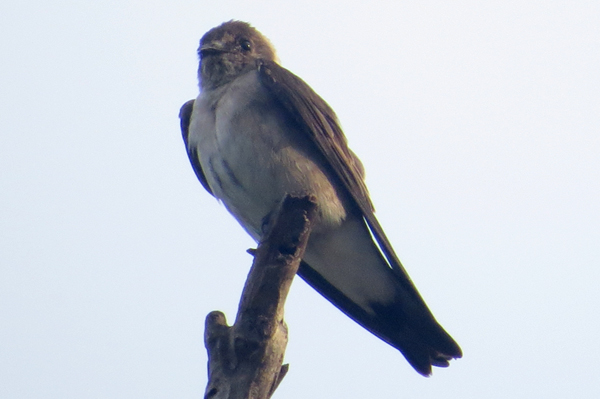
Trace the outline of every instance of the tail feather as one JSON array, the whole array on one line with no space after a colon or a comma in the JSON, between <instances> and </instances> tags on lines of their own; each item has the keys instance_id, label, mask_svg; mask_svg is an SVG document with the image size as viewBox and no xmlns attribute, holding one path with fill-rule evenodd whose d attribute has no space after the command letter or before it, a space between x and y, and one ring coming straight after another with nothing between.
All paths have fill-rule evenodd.
<instances>
[{"instance_id":1,"label":"tail feather","mask_svg":"<svg viewBox=\"0 0 600 399\"><path fill-rule=\"evenodd\" d=\"M461 348L437 322L407 275L403 279L397 271L390 268L374 243L364 223L357 219L349 219L340 228L311 236L304 258L299 270L299 275L327 299L351 318L368 330L401 352L416 371L425 376L431 375L432 367L448 367L450 359L462 357Z\"/></svg>"}]
</instances>

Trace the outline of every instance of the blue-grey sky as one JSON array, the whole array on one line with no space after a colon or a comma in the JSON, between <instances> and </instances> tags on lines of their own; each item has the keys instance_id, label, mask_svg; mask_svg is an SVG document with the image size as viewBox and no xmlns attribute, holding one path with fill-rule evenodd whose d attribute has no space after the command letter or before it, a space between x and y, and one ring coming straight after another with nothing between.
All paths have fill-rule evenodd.
<instances>
[{"instance_id":1,"label":"blue-grey sky","mask_svg":"<svg viewBox=\"0 0 600 399\"><path fill-rule=\"evenodd\" d=\"M600 320L600 4L596 1L404 1L396 3L299 1L110 1L99 2L23 0L0 3L0 398L198 398L206 385L206 356L202 340L205 314L222 309L232 322L251 258L244 250L254 245L224 208L203 190L193 174L181 140L177 115L182 103L198 94L196 47L203 32L231 18L250 22L274 42L283 65L303 78L336 109L351 146L366 166L368 185L381 222L403 262L435 316L463 347L464 357L426 379L414 372L399 352L370 335L297 279L293 284L285 312L291 335L286 357L292 368L275 395L281 398L554 398L599 396Z\"/></svg>"}]
</instances>

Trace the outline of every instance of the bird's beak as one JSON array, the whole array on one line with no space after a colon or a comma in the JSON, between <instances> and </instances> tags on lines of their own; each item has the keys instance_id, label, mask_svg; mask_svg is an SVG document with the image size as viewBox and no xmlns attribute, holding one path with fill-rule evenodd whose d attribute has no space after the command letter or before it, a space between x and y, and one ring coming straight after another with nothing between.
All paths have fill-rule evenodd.
<instances>
[{"instance_id":1,"label":"bird's beak","mask_svg":"<svg viewBox=\"0 0 600 399\"><path fill-rule=\"evenodd\" d=\"M223 43L218 41L214 42L212 42L201 45L198 51L201 57L205 57L204 56L226 52L226 50Z\"/></svg>"}]
</instances>

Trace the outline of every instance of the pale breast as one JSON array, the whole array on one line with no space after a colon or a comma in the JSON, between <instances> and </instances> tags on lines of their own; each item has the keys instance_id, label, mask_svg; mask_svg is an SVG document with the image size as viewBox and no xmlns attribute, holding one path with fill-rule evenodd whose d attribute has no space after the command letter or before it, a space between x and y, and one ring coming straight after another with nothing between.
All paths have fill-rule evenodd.
<instances>
[{"instance_id":1,"label":"pale breast","mask_svg":"<svg viewBox=\"0 0 600 399\"><path fill-rule=\"evenodd\" d=\"M263 221L287 193L298 195L312 194L317 198L321 227L340 224L346 213L323 159L312 144L259 83L257 73L253 71L240 77L226 86L211 92L201 94L196 102L190 128L190 145L197 147L202 167L213 192L251 235L256 239L260 238Z\"/></svg>"}]
</instances>

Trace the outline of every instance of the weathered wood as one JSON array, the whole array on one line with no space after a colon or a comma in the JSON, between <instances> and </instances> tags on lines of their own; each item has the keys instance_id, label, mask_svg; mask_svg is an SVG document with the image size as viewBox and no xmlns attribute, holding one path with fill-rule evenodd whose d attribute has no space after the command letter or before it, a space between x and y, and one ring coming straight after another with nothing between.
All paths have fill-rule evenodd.
<instances>
[{"instance_id":1,"label":"weathered wood","mask_svg":"<svg viewBox=\"0 0 600 399\"><path fill-rule=\"evenodd\" d=\"M205 342L209 357L208 366L209 381L205 393L205 399L267 399L271 396L287 372L289 365L282 365L287 341L287 327L283 319L285 301L292 281L298 269L310 232L310 222L317 207L312 197L297 198L288 195L282 202L278 212L274 214L270 229L256 250L251 252L255 257L243 291L235 323L229 328L223 312L213 311L206 317Z\"/></svg>"}]
</instances>

